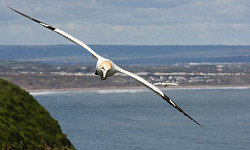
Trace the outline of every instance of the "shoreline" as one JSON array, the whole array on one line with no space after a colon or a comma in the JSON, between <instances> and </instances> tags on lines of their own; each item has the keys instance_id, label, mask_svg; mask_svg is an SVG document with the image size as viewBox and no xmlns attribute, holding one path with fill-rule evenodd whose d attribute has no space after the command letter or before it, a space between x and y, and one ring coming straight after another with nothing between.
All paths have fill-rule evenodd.
<instances>
[{"instance_id":1,"label":"shoreline","mask_svg":"<svg viewBox=\"0 0 250 150\"><path fill-rule=\"evenodd\" d=\"M133 87L111 87L93 88L72 88L54 89L24 89L28 92L31 93L48 92L55 92L78 91L93 91L112 90L125 90L142 89L147 89L146 87L142 86L137 86ZM250 88L250 85L239 85L221 86L207 86L203 85L205 86L177 86L159 87L161 86L157 87L162 90L183 89L221 89L236 88L234 89Z\"/></svg>"}]
</instances>

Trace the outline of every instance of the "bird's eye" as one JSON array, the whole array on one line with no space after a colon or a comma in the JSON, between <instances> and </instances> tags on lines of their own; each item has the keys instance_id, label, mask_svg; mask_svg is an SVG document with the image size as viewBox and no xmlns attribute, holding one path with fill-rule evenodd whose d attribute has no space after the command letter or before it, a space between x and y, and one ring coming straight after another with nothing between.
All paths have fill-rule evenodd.
<instances>
[{"instance_id":1,"label":"bird's eye","mask_svg":"<svg viewBox=\"0 0 250 150\"><path fill-rule=\"evenodd\" d=\"M104 67L101 68L104 69Z\"/></svg>"}]
</instances>

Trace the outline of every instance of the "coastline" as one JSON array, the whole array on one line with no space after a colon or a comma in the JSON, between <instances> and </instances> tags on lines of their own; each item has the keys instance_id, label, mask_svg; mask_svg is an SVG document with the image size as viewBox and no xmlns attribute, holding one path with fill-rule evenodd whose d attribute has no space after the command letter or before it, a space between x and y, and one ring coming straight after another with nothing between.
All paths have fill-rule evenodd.
<instances>
[{"instance_id":1,"label":"coastline","mask_svg":"<svg viewBox=\"0 0 250 150\"><path fill-rule=\"evenodd\" d=\"M106 91L111 90L109 91L116 90L142 90L147 89L146 87L142 86L136 86L134 87L111 87L93 88L72 88L54 89L25 89L27 92L32 93L39 93L43 92L54 93L61 92L78 91ZM185 89L243 89L250 88L250 85L241 85L219 86L209 86L203 85L205 86L174 86L162 87L158 87L159 89L164 90Z\"/></svg>"}]
</instances>

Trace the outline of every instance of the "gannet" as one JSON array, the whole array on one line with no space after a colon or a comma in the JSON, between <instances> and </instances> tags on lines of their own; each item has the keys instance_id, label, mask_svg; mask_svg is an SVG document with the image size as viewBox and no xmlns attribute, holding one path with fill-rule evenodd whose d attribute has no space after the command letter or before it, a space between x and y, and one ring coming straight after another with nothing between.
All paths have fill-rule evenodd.
<instances>
[{"instance_id":1,"label":"gannet","mask_svg":"<svg viewBox=\"0 0 250 150\"><path fill-rule=\"evenodd\" d=\"M174 83L169 83L165 82L167 83L154 83L153 85L157 86L161 85L165 87L170 86L178 86L178 84Z\"/></svg>"},{"instance_id":2,"label":"gannet","mask_svg":"<svg viewBox=\"0 0 250 150\"><path fill-rule=\"evenodd\" d=\"M190 119L197 124L202 127L204 127L191 117L185 112L172 100L166 95L158 88L139 76L135 74L123 69L114 63L110 60L103 57L98 54L88 46L84 43L78 39L67 33L59 29L42 22L24 14L8 6L7 5L8 8L21 15L31 20L32 20L48 29L49 29L55 32L69 40L76 44L77 44L84 48L91 53L93 57L97 60L96 69L96 70L95 74L100 76L101 79L104 80L112 76L118 71L129 76L133 78L155 93L161 97L167 102L171 105Z\"/></svg>"}]
</instances>

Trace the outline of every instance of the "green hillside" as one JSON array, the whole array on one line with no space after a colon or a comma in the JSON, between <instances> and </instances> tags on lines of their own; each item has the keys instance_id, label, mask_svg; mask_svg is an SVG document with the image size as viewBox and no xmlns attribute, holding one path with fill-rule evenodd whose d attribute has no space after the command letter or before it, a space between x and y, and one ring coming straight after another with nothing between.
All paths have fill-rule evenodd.
<instances>
[{"instance_id":1,"label":"green hillside","mask_svg":"<svg viewBox=\"0 0 250 150\"><path fill-rule=\"evenodd\" d=\"M61 129L57 121L51 117L49 113L27 92L23 90L15 85L7 81L0 79L0 149L6 150L13 149L18 149L22 150L33 149L40 150L49 149L63 149L67 150L71 149L75 149L71 142L67 138L65 134L63 134Z\"/></svg>"}]
</instances>

